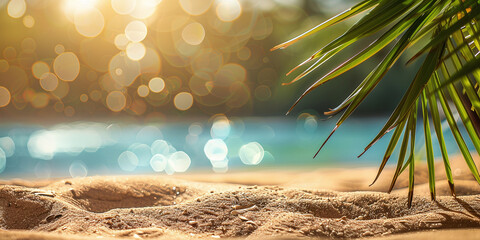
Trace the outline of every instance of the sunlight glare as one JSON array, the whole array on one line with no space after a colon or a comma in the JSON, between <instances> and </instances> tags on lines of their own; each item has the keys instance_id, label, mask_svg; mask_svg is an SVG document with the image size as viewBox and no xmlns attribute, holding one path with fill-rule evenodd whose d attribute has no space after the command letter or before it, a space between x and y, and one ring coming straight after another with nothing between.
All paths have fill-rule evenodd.
<instances>
[{"instance_id":1,"label":"sunlight glare","mask_svg":"<svg viewBox=\"0 0 480 240\"><path fill-rule=\"evenodd\" d=\"M130 14L135 8L136 4L136 0L111 0L111 5L115 12L121 15Z\"/></svg>"},{"instance_id":2,"label":"sunlight glare","mask_svg":"<svg viewBox=\"0 0 480 240\"><path fill-rule=\"evenodd\" d=\"M83 36L92 38L98 36L103 30L105 23L105 19L102 13L96 8L92 7L93 8L86 9L82 11L76 10L74 16L74 21L75 27L78 33L79 33Z\"/></svg>"},{"instance_id":3,"label":"sunlight glare","mask_svg":"<svg viewBox=\"0 0 480 240\"><path fill-rule=\"evenodd\" d=\"M222 21L227 22L231 22L235 20L240 16L242 12L242 8L238 0L221 0L223 1L219 1L216 10L217 17Z\"/></svg>"},{"instance_id":4,"label":"sunlight glare","mask_svg":"<svg viewBox=\"0 0 480 240\"><path fill-rule=\"evenodd\" d=\"M97 0L65 0L64 7L64 11L67 13L90 10L90 9L95 8L96 4L97 4Z\"/></svg>"}]
</instances>

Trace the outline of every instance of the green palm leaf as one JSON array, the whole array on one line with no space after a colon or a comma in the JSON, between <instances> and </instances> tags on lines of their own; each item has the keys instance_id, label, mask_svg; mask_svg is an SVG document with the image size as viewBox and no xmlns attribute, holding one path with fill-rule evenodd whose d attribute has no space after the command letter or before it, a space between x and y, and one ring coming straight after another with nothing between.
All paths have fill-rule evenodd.
<instances>
[{"instance_id":1,"label":"green palm leaf","mask_svg":"<svg viewBox=\"0 0 480 240\"><path fill-rule=\"evenodd\" d=\"M365 0L355 6L320 24L313 28L294 38L284 43L278 45L271 49L272 51L277 49L281 49L285 48L306 37L321 30L352 17L357 15L373 7L378 4L379 0Z\"/></svg>"},{"instance_id":2,"label":"green palm leaf","mask_svg":"<svg viewBox=\"0 0 480 240\"><path fill-rule=\"evenodd\" d=\"M454 186L448 155L444 141L438 102L464 158L476 180L480 183L480 176L465 142L453 117L453 112L447 102L452 101L473 144L476 151L480 153L480 92L477 87L480 83L480 42L479 32L480 4L478 0L365 0L348 10L332 18L299 36L272 49L284 48L303 38L355 15L366 12L362 18L343 34L325 46L319 46L317 51L290 72L314 60L311 65L288 84L295 82L310 74L337 54L342 54L344 49L358 41L381 32L368 46L318 79L300 96L287 113L291 111L304 96L323 84L350 70L378 53L383 49L391 47L383 59L344 101L336 107L325 112L326 116L343 112L332 131L318 151L320 151L336 130L346 121L373 90L407 49L413 45L424 44L408 63L426 54L421 66L409 87L383 127L365 149L366 151L389 131L394 130L377 174L372 184L376 181L390 158L397 144L401 142L397 166L389 191L392 190L399 175L408 167L409 171L409 184L408 205L410 206L413 198L415 155L415 142L417 118L417 110L421 103L421 108L430 191L433 201L435 197L434 153L430 127L432 122L439 143L447 178L453 195L455 195ZM408 148L409 156L404 164Z\"/></svg>"},{"instance_id":3,"label":"green palm leaf","mask_svg":"<svg viewBox=\"0 0 480 240\"><path fill-rule=\"evenodd\" d=\"M444 139L438 108L436 96L433 94L429 94L428 102L432 116L434 127L436 134L440 147L444 164L446 174L452 195L455 196L454 184L451 169L447 151ZM434 88L434 84L432 80L430 80L427 86L427 90L431 92Z\"/></svg>"}]
</instances>

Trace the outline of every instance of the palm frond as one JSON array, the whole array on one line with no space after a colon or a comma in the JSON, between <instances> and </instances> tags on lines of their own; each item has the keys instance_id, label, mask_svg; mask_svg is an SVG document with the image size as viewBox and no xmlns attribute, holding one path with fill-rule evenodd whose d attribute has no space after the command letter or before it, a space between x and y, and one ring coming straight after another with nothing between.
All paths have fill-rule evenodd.
<instances>
[{"instance_id":1,"label":"palm frond","mask_svg":"<svg viewBox=\"0 0 480 240\"><path fill-rule=\"evenodd\" d=\"M445 142L441 125L440 115L439 114L436 96L434 94L430 94L428 99L428 103L430 107L430 111L432 116L434 127L440 148L447 178L451 192L452 196L457 196L455 195L454 184L451 169ZM434 88L433 80L430 80L427 86L427 91L431 92Z\"/></svg>"},{"instance_id":2,"label":"palm frond","mask_svg":"<svg viewBox=\"0 0 480 240\"><path fill-rule=\"evenodd\" d=\"M458 146L475 179L480 183L480 176L469 150L453 116L454 111L458 113L469 137L478 153L480 153L480 76L480 38L479 34L480 2L475 0L366 0L297 37L273 48L272 50L286 47L309 35L313 34L353 16L364 13L363 17L343 34L325 46L319 46L318 50L289 73L307 64L311 65L287 84L298 81L308 74L314 74L316 69L338 54L342 54L345 48L366 37L378 35L369 45L327 73L320 76L295 102L287 113L291 111L304 96L323 84L354 68L384 49L389 48L383 59L357 87L340 105L324 113L332 116L343 111L333 130L319 149L316 156L333 134L353 113L375 88L389 70L407 50L414 45L423 44L420 49L407 63L426 55L421 66L398 104L383 127L365 149L366 151L387 133L394 130L373 183L377 180L399 142L401 142L397 166L388 192L392 190L399 175L408 167L409 171L409 183L408 206L412 203L414 180L415 154L415 139L419 105L421 109L431 197L435 200L435 177L433 144L430 125L433 124L440 148L447 178L453 196L455 196L453 178L441 126L441 109ZM448 105L450 101L454 103L454 110Z\"/></svg>"},{"instance_id":3,"label":"palm frond","mask_svg":"<svg viewBox=\"0 0 480 240\"><path fill-rule=\"evenodd\" d=\"M294 38L288 41L278 45L272 48L271 50L282 49L287 47L302 39L319 31L333 25L357 15L373 7L378 4L379 0L366 0L339 14L320 24L313 28Z\"/></svg>"}]
</instances>

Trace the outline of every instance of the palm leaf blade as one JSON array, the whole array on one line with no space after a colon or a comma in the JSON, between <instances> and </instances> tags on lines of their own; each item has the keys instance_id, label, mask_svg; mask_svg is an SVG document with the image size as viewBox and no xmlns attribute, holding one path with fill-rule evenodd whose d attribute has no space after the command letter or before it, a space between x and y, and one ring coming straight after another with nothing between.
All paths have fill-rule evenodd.
<instances>
[{"instance_id":1,"label":"palm leaf blade","mask_svg":"<svg viewBox=\"0 0 480 240\"><path fill-rule=\"evenodd\" d=\"M366 0L351 8L333 17L302 34L288 41L278 45L272 48L271 51L278 49L282 49L287 47L302 39L319 31L328 27L336 24L342 21L359 14L373 7L378 4L379 0L371 1L373 0Z\"/></svg>"},{"instance_id":2,"label":"palm leaf blade","mask_svg":"<svg viewBox=\"0 0 480 240\"><path fill-rule=\"evenodd\" d=\"M465 142L455 121L451 110L448 104L442 88L438 92L439 98L442 108L448 123L456 141L459 148L461 152L464 157L467 164L470 169L476 180L480 183L480 177L477 170L472 157ZM434 78L435 88L440 88L440 82L438 78ZM450 86L452 85L447 85Z\"/></svg>"},{"instance_id":3,"label":"palm leaf blade","mask_svg":"<svg viewBox=\"0 0 480 240\"><path fill-rule=\"evenodd\" d=\"M433 200L435 200L435 194L436 196L435 187L435 179L434 160L434 156L430 128L427 105L428 103L426 92L425 88L423 92L422 90L422 96L421 100L422 104L423 120L425 139L426 151L427 161L429 180L429 187L432 201Z\"/></svg>"},{"instance_id":4,"label":"palm leaf blade","mask_svg":"<svg viewBox=\"0 0 480 240\"><path fill-rule=\"evenodd\" d=\"M450 188L452 196L455 196L454 184L450 164L446 147L442 129L438 110L437 101L435 94L430 94L428 100L430 107L430 111L432 116L434 127L438 141L441 151L447 178ZM427 90L431 93L434 89L433 80L430 80L427 86ZM433 77L437 77L436 73Z\"/></svg>"}]
</instances>

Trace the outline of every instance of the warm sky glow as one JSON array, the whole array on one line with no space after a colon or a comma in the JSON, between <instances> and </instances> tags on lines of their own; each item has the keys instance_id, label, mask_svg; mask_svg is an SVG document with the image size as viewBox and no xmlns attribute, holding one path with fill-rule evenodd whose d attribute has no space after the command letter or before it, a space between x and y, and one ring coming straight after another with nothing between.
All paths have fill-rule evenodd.
<instances>
[{"instance_id":1,"label":"warm sky glow","mask_svg":"<svg viewBox=\"0 0 480 240\"><path fill-rule=\"evenodd\" d=\"M66 14L72 14L70 13L74 12L74 14L78 12L89 11L94 8L96 7L97 1L98 0L64 0L64 10Z\"/></svg>"},{"instance_id":2,"label":"warm sky glow","mask_svg":"<svg viewBox=\"0 0 480 240\"><path fill-rule=\"evenodd\" d=\"M89 111L124 112L129 114L144 115L154 112L175 111L201 111L208 114L223 113L249 107L252 96L266 102L272 95L273 80L257 85L257 79L272 79L277 77L277 73L267 70L272 68L266 57L253 56L252 48L263 55L267 52L255 42L263 39L272 33L271 20L260 10L251 7L254 2L233 0L111 0L107 1L87 0L37 1L11 0L3 6L5 16L12 20L2 33L8 40L0 41L0 88L3 92L1 109L46 109L69 117ZM15 79L14 83L2 79ZM251 76L252 82L246 81Z\"/></svg>"}]
</instances>

